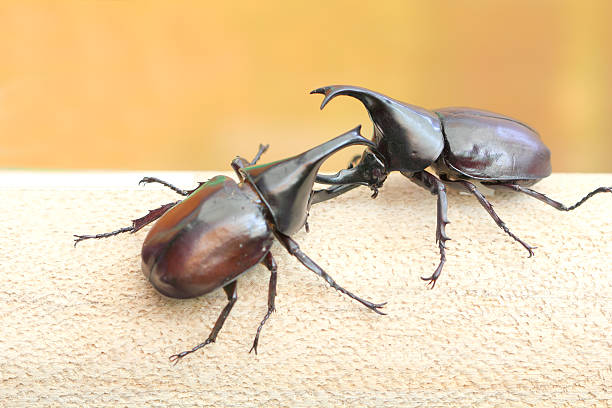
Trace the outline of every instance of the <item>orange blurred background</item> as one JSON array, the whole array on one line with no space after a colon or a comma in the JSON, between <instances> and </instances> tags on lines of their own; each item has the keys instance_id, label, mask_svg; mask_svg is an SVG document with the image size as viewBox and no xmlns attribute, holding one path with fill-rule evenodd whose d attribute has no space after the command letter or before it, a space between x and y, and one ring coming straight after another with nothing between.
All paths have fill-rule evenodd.
<instances>
[{"instance_id":1,"label":"orange blurred background","mask_svg":"<svg viewBox=\"0 0 612 408\"><path fill-rule=\"evenodd\" d=\"M320 112L321 95L307 95L311 89L328 84L357 84L422 107L469 106L495 111L520 119L538 130L552 152L554 172L612 172L612 23L612 2L606 0L418 1L345 1L303 2L271 1L233 2L177 1L4 1L0 5L0 168L227 170L234 155L253 156L260 141L272 144L263 162L296 154L362 123L364 135L370 136L371 124L363 107L355 100L340 97ZM332 158L324 169L343 168L354 151Z\"/></svg>"}]
</instances>

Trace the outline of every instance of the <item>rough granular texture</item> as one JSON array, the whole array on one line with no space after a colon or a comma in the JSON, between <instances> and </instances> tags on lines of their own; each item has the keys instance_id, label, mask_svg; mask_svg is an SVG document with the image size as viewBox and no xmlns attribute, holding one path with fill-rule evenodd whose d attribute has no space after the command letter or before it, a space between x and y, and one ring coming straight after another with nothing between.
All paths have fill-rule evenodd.
<instances>
[{"instance_id":1,"label":"rough granular texture","mask_svg":"<svg viewBox=\"0 0 612 408\"><path fill-rule=\"evenodd\" d=\"M149 187L126 189L0 189L0 275L0 405L5 406L370 406L374 407L439 406L612 406L612 194L600 194L572 213L562 213L530 197L510 193L491 196L496 211L514 233L538 249L530 260L522 247L502 232L473 197L449 192L448 260L436 288L430 291L419 277L431 275L439 259L435 238L436 198L399 175L392 175L375 201L365 187L310 209L310 233L300 232L294 236L301 248L344 287L369 300L388 303L382 317L333 290L276 244L272 250L279 267L277 309L262 331L258 356L248 353L258 325L266 310L269 272L261 265L244 274L238 281L239 298L216 342L172 366L167 357L204 341L227 299L221 289L198 299L178 300L163 297L152 288L140 271L140 247L147 230L104 240L82 242L74 249L71 234L104 232L129 225L131 220L177 197L170 191ZM612 175L554 175L534 188L569 205L597 186L612 185ZM197 177L204 180L214 174L205 172Z\"/></svg>"}]
</instances>

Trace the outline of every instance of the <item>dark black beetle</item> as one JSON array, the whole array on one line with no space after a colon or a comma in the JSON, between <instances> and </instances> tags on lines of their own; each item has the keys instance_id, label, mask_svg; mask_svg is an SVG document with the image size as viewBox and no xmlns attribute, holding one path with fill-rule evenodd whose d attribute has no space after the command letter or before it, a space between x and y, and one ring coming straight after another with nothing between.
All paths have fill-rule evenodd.
<instances>
[{"instance_id":1,"label":"dark black beetle","mask_svg":"<svg viewBox=\"0 0 612 408\"><path fill-rule=\"evenodd\" d=\"M494 211L492 206L471 181L476 181L490 188L510 190L525 193L561 211L573 210L597 193L612 192L612 187L598 187L569 208L527 187L551 174L550 151L543 143L535 130L519 121L506 116L486 111L460 107L439 109L432 111L395 100L383 95L363 88L351 86L326 86L310 92L325 95L321 109L333 98L339 95L353 96L364 104L373 122L375 148L366 150L356 163L334 175L319 175L316 182L338 185L330 190L334 197L359 185L369 185L374 191L373 198L388 174L393 171L399 171L411 180L438 197L436 238L441 256L439 265L430 277L424 278L434 287L445 262L445 242L449 239L444 231L447 221L447 202L445 186L456 187L474 195L501 229L526 248L531 258L534 249L511 232ZM429 166L433 167L438 177L424 170ZM319 194L322 202L325 197Z\"/></svg>"},{"instance_id":2,"label":"dark black beetle","mask_svg":"<svg viewBox=\"0 0 612 408\"><path fill-rule=\"evenodd\" d=\"M321 165L330 155L347 146L356 145L374 146L371 141L359 135L359 127L353 130L299 155L267 164L254 165L265 147L261 147L255 159L250 163L238 157L231 164L240 179L239 185L226 176L217 176L192 191L181 190L156 178L144 178L141 183L157 182L166 185L182 195L189 196L185 200L167 204L134 221L132 226L108 233L93 235L77 235L75 244L84 239L109 237L124 232L134 232L159 218L146 237L142 249L142 271L156 289L166 296L177 298L190 298L199 296L221 287L225 290L229 301L221 313L208 338L198 346L170 357L171 361L176 361L214 341L237 299L236 278L260 262L271 271L268 298L268 311L259 326L251 349L257 352L258 338L263 325L274 310L277 266L270 252L274 237L305 266L326 280L330 286L356 300L377 313L384 314L379 310L384 304L374 304L355 295L340 286L312 260L301 251L297 243L290 237L305 225L311 203L333 196L334 191L312 191L316 175Z\"/></svg>"}]
</instances>

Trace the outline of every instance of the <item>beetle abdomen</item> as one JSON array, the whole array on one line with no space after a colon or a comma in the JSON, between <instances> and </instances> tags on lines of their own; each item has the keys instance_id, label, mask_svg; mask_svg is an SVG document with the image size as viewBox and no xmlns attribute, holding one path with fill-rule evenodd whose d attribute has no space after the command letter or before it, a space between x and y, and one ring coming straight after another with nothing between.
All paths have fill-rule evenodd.
<instances>
[{"instance_id":1,"label":"beetle abdomen","mask_svg":"<svg viewBox=\"0 0 612 408\"><path fill-rule=\"evenodd\" d=\"M447 166L470 178L489 180L538 180L551 174L550 151L542 142L537 132L519 121L496 113L468 108L445 108L436 111L439 115L442 121L446 144L442 158Z\"/></svg>"},{"instance_id":2,"label":"beetle abdomen","mask_svg":"<svg viewBox=\"0 0 612 408\"><path fill-rule=\"evenodd\" d=\"M242 189L230 178L218 176L203 185L183 202L173 208L158 221L146 237L142 251L142 266L143 272L158 291L167 296L177 298L187 298L199 296L225 285L261 261L272 245L273 237L256 194L250 188Z\"/></svg>"}]
</instances>

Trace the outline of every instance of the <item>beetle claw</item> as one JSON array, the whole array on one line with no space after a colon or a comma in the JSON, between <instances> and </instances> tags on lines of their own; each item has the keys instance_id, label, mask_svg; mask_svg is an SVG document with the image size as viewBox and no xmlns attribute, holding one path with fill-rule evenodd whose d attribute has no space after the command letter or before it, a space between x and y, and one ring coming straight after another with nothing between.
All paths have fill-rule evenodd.
<instances>
[{"instance_id":1,"label":"beetle claw","mask_svg":"<svg viewBox=\"0 0 612 408\"><path fill-rule=\"evenodd\" d=\"M360 303L364 304L367 307L374 312L379 314L381 315L385 315L387 314L383 312L378 309L385 307L384 306L388 303L386 302L375 304L364 300L364 301Z\"/></svg>"},{"instance_id":2,"label":"beetle claw","mask_svg":"<svg viewBox=\"0 0 612 408\"><path fill-rule=\"evenodd\" d=\"M372 200L373 199L377 198L379 191L378 187L374 186L372 186L370 187L373 192L371 196Z\"/></svg>"},{"instance_id":3,"label":"beetle claw","mask_svg":"<svg viewBox=\"0 0 612 408\"><path fill-rule=\"evenodd\" d=\"M437 282L438 278L434 278L432 274L430 277L426 278L422 276L421 277L424 281L428 281L426 285L429 289L433 289L436 285L436 280Z\"/></svg>"},{"instance_id":4,"label":"beetle claw","mask_svg":"<svg viewBox=\"0 0 612 408\"><path fill-rule=\"evenodd\" d=\"M75 237L74 242L74 246L76 249L77 243L78 243L83 240L86 239L85 237L77 235L72 235Z\"/></svg>"},{"instance_id":5,"label":"beetle claw","mask_svg":"<svg viewBox=\"0 0 612 408\"><path fill-rule=\"evenodd\" d=\"M528 258L530 258L535 255L534 249L537 249L537 247L528 246L530 247L528 248L527 249L529 253Z\"/></svg>"},{"instance_id":6,"label":"beetle claw","mask_svg":"<svg viewBox=\"0 0 612 408\"><path fill-rule=\"evenodd\" d=\"M175 365L177 365L180 360L190 352L180 352L182 353L175 354L169 357L169 361Z\"/></svg>"},{"instance_id":7,"label":"beetle claw","mask_svg":"<svg viewBox=\"0 0 612 408\"><path fill-rule=\"evenodd\" d=\"M421 277L422 280L427 281L428 281L427 286L431 289L433 289L441 273L443 266L445 262L445 258L443 255L443 257L440 262L440 263L432 275L428 277Z\"/></svg>"},{"instance_id":8,"label":"beetle claw","mask_svg":"<svg viewBox=\"0 0 612 408\"><path fill-rule=\"evenodd\" d=\"M433 289L435 286L437 279L438 278L433 276L436 274L433 275L429 277L421 277L422 280L427 281L428 281L426 285L429 289Z\"/></svg>"},{"instance_id":9,"label":"beetle claw","mask_svg":"<svg viewBox=\"0 0 612 408\"><path fill-rule=\"evenodd\" d=\"M383 308L387 303L388 302L384 302L382 303L377 304L373 304L365 305L373 311L381 315L385 315L387 314L377 309Z\"/></svg>"}]
</instances>

